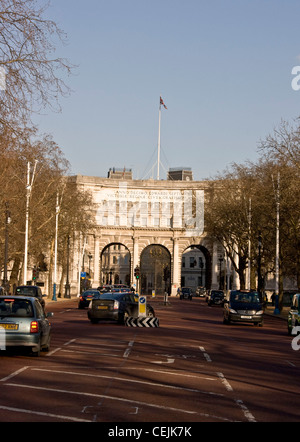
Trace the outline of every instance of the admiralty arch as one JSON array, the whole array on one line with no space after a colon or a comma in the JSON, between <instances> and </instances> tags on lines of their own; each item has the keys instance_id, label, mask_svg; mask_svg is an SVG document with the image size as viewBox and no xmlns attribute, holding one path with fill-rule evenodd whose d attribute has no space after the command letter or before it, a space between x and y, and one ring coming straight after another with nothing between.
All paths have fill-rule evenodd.
<instances>
[{"instance_id":1,"label":"admiralty arch","mask_svg":"<svg viewBox=\"0 0 300 442\"><path fill-rule=\"evenodd\" d=\"M74 238L70 253L70 282L72 295L78 292L78 284L83 275L88 275L90 286L96 288L102 284L121 283L136 287L135 268L139 268L140 275L137 289L144 294L162 293L166 291L171 295L176 295L179 286L200 287L219 289L225 284L233 286L237 284L238 280L225 258L222 247L205 234L205 207L208 181L193 181L190 171L175 170L168 174L168 179L162 180L132 180L131 171L111 169L107 178L77 175L68 178L81 189L89 192L92 196L91 214L94 220L94 227L84 238L79 235Z\"/></svg>"}]
</instances>

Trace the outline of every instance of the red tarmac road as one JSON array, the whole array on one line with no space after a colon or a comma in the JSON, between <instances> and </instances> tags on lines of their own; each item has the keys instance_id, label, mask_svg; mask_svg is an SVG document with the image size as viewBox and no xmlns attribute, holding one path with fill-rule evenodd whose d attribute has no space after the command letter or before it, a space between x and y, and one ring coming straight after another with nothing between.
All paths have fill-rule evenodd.
<instances>
[{"instance_id":1,"label":"red tarmac road","mask_svg":"<svg viewBox=\"0 0 300 442\"><path fill-rule=\"evenodd\" d=\"M155 309L161 325L157 328L128 327L109 322L92 324L88 321L86 310L77 310L77 299L49 302L45 310L54 312L51 351L35 358L23 352L0 352L0 422L32 421L66 422L79 421L112 422L273 422L300 421L300 351L293 350L285 321L266 315L264 328L247 325L222 325L222 308L217 306L209 307L203 299L195 298L191 301L170 298L170 306L166 306L159 300L149 300Z\"/></svg>"}]
</instances>

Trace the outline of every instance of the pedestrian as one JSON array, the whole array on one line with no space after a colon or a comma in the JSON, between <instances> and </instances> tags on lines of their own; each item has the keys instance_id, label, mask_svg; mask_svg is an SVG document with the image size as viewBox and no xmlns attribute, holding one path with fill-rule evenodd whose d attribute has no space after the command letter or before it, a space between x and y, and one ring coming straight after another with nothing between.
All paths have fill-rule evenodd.
<instances>
[{"instance_id":1,"label":"pedestrian","mask_svg":"<svg viewBox=\"0 0 300 442\"><path fill-rule=\"evenodd\" d=\"M275 292L273 292L273 294L271 296L272 306L276 305L275 304L275 295L276 297Z\"/></svg>"}]
</instances>

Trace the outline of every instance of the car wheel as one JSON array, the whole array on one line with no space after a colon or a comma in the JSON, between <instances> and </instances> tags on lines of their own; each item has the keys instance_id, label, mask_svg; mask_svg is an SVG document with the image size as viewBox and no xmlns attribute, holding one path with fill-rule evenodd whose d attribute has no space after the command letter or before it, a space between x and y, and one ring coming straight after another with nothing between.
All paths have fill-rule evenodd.
<instances>
[{"instance_id":1,"label":"car wheel","mask_svg":"<svg viewBox=\"0 0 300 442\"><path fill-rule=\"evenodd\" d=\"M119 322L123 324L126 324L127 319L131 316L129 315L128 311L125 311L122 317Z\"/></svg>"},{"instance_id":2,"label":"car wheel","mask_svg":"<svg viewBox=\"0 0 300 442\"><path fill-rule=\"evenodd\" d=\"M40 356L41 346L40 340L37 346L32 348L32 356L37 357L39 357Z\"/></svg>"},{"instance_id":3,"label":"car wheel","mask_svg":"<svg viewBox=\"0 0 300 442\"><path fill-rule=\"evenodd\" d=\"M50 349L51 336L49 332L48 340L46 344L45 345L42 350L45 352L48 352Z\"/></svg>"},{"instance_id":4,"label":"car wheel","mask_svg":"<svg viewBox=\"0 0 300 442\"><path fill-rule=\"evenodd\" d=\"M147 314L147 316L152 318L155 317L154 311L153 310L149 310Z\"/></svg>"}]
</instances>

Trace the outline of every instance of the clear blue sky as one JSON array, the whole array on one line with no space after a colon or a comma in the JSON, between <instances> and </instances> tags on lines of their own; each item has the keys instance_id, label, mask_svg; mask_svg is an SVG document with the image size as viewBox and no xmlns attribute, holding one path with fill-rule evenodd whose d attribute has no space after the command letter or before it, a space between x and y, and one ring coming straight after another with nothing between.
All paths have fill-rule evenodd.
<instances>
[{"instance_id":1,"label":"clear blue sky","mask_svg":"<svg viewBox=\"0 0 300 442\"><path fill-rule=\"evenodd\" d=\"M68 99L61 99L62 113L55 114L48 111L46 116L35 118L42 131L52 134L72 166L71 173L95 176L106 176L110 167L132 167L135 178L144 178L156 159L159 101L160 94L168 108L162 110L161 132L162 160L164 168L185 166L192 168L195 180L213 177L233 162L241 163L258 158L257 147L259 140L267 136L282 119L290 121L300 115L300 91L294 91L291 86L293 66L300 65L300 37L299 30L300 0L84 0L51 0L47 16L55 20L68 35L68 46L58 48L59 55L66 57L78 67L68 83L74 91Z\"/></svg>"}]
</instances>

